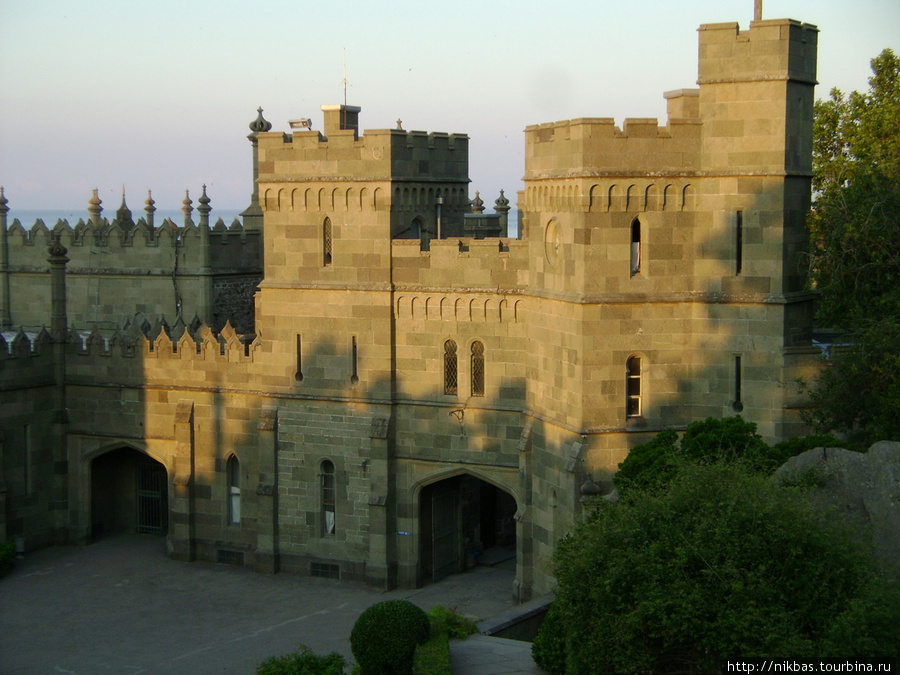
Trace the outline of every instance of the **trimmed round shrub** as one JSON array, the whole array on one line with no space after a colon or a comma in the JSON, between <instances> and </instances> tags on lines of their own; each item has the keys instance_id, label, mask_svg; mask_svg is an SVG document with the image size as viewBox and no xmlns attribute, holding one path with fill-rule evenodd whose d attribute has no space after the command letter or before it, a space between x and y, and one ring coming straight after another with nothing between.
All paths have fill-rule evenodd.
<instances>
[{"instance_id":1,"label":"trimmed round shrub","mask_svg":"<svg viewBox=\"0 0 900 675\"><path fill-rule=\"evenodd\" d=\"M364 611L355 623L350 636L351 649L363 675L411 675L416 646L425 643L430 635L430 622L426 613L420 608L406 600L391 600L375 604Z\"/></svg>"}]
</instances>

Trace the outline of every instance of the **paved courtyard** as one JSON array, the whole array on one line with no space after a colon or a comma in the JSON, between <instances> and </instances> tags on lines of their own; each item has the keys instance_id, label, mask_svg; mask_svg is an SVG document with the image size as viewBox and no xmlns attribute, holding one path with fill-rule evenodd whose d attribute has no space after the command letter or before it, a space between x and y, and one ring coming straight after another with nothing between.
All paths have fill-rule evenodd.
<instances>
[{"instance_id":1,"label":"paved courtyard","mask_svg":"<svg viewBox=\"0 0 900 675\"><path fill-rule=\"evenodd\" d=\"M12 574L0 581L0 673L21 675L61 673L73 675L130 674L252 674L257 664L269 656L290 652L302 642L318 653L337 651L352 660L348 636L357 617L367 606L385 599L406 598L427 610L438 604L454 608L481 621L512 607L513 571L509 563L493 567L480 567L421 589L382 593L359 584L288 575L261 575L247 569L214 563L182 563L164 557L164 539L146 535L126 535L79 547L59 547L28 553Z\"/></svg>"}]
</instances>

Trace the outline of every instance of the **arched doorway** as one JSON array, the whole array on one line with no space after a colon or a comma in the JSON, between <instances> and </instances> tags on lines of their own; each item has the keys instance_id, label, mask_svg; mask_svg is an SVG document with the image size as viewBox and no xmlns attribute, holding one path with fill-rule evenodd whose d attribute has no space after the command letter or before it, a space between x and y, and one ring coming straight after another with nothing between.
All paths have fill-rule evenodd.
<instances>
[{"instance_id":1,"label":"arched doorway","mask_svg":"<svg viewBox=\"0 0 900 675\"><path fill-rule=\"evenodd\" d=\"M419 584L431 583L477 564L495 564L516 558L516 499L503 489L469 474L461 474L425 486L420 493L419 510L420 533L419 572Z\"/></svg>"},{"instance_id":2,"label":"arched doorway","mask_svg":"<svg viewBox=\"0 0 900 675\"><path fill-rule=\"evenodd\" d=\"M165 467L147 455L136 450L122 447L108 452L95 458L91 464L91 536L94 540L113 534L125 532L136 532L165 535L168 528L168 479Z\"/></svg>"}]
</instances>

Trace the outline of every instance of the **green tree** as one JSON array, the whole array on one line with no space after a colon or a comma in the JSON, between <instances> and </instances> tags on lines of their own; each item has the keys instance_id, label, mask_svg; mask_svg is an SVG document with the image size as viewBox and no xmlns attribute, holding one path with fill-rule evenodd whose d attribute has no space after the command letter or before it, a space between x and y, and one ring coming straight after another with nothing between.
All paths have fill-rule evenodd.
<instances>
[{"instance_id":1,"label":"green tree","mask_svg":"<svg viewBox=\"0 0 900 675\"><path fill-rule=\"evenodd\" d=\"M809 420L818 430L846 432L863 443L884 439L900 439L900 59L888 48L871 62L872 72L867 93L853 92L848 96L833 88L828 99L815 104L813 164L814 203L809 220L811 238L809 280L818 293L817 323L822 327L838 330L850 346L832 351L831 364L811 391Z\"/></svg>"},{"instance_id":2,"label":"green tree","mask_svg":"<svg viewBox=\"0 0 900 675\"><path fill-rule=\"evenodd\" d=\"M831 519L816 509L801 490L778 487L766 476L746 472L740 465L684 463L666 491L637 491L616 505L603 503L595 514L560 542L555 554L557 587L555 606L565 645L565 672L571 675L602 673L720 673L727 658L897 658L900 603L895 587L880 579L859 546Z\"/></svg>"},{"instance_id":3,"label":"green tree","mask_svg":"<svg viewBox=\"0 0 900 675\"><path fill-rule=\"evenodd\" d=\"M665 430L651 440L632 449L621 464L613 480L620 493L624 494L635 489L652 489L665 487L685 463L704 464L720 462L729 463L740 463L753 470L762 471L772 471L785 461L783 453L773 451L758 434L756 424L736 416L722 419L710 418L693 422L689 425L680 440L676 431Z\"/></svg>"}]
</instances>

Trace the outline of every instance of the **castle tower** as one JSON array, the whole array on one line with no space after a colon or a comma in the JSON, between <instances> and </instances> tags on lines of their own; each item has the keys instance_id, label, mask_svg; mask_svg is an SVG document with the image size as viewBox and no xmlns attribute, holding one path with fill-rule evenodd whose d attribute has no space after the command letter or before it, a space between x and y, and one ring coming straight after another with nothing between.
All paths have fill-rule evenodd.
<instances>
[{"instance_id":1,"label":"castle tower","mask_svg":"<svg viewBox=\"0 0 900 675\"><path fill-rule=\"evenodd\" d=\"M257 326L272 351L270 375L274 390L310 399L304 419L279 415L279 435L300 450L313 482L319 480L315 467L325 464L340 475L361 471L361 459L350 464L350 457L366 458L363 480L372 486L374 507L344 519L340 536L347 537L347 549L370 547L365 574L370 583L389 586L396 583L395 514L386 501L395 480L394 448L385 435L358 428L361 411L386 423L392 419L395 372L392 243L393 238L417 238L424 249L437 234L438 198L443 198L442 222L462 223L468 179L468 140L466 136L387 129L359 131L359 107L343 105L325 105L323 133L300 124L290 133L258 132L258 195L264 216L265 272L257 303ZM301 542L282 551L282 559L289 568L321 542Z\"/></svg>"},{"instance_id":2,"label":"castle tower","mask_svg":"<svg viewBox=\"0 0 900 675\"><path fill-rule=\"evenodd\" d=\"M805 241L804 223L810 200L813 94L815 82L817 29L791 20L755 21L743 32L734 23L706 25L699 29L699 88L666 92L668 119L664 127L654 119L626 119L621 129L607 118L585 118L526 127L526 171L522 207L531 263L530 357L528 408L542 411L541 446L535 448L536 485L552 485L569 503L562 505L578 513L579 485L610 478L630 448L666 428L682 428L693 420L739 414L757 423L760 432L770 443L784 439L796 423L789 408L794 353L810 342L812 299L804 291L799 255ZM552 518L537 516L538 526Z\"/></svg>"}]
</instances>

